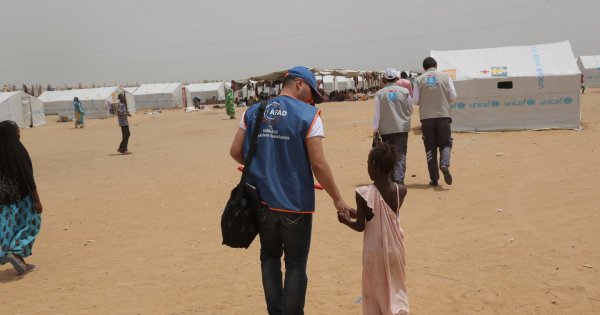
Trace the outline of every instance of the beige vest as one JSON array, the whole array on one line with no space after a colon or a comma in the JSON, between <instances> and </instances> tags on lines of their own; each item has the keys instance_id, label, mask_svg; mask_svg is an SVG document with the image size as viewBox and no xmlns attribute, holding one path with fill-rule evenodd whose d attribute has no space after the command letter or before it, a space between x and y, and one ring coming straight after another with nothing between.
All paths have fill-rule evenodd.
<instances>
[{"instance_id":1,"label":"beige vest","mask_svg":"<svg viewBox=\"0 0 600 315\"><path fill-rule=\"evenodd\" d=\"M450 117L450 106L448 93L449 87L449 77L447 74L438 71L434 68L430 68L430 69L417 78L415 84L418 85L420 94L419 105L420 120L434 118Z\"/></svg>"},{"instance_id":2,"label":"beige vest","mask_svg":"<svg viewBox=\"0 0 600 315\"><path fill-rule=\"evenodd\" d=\"M389 134L401 132L410 132L410 115L409 92L406 88L398 86L393 82L377 92L376 96L379 101L380 106L379 127L380 134Z\"/></svg>"}]
</instances>

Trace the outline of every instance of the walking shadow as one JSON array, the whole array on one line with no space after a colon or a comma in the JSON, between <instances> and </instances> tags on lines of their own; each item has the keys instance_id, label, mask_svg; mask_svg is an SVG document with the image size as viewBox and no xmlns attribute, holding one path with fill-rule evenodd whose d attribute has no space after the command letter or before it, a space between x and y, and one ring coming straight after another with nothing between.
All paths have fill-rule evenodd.
<instances>
[{"instance_id":1,"label":"walking shadow","mask_svg":"<svg viewBox=\"0 0 600 315\"><path fill-rule=\"evenodd\" d=\"M445 188L442 186L432 186L428 184L409 184L405 186L408 188L406 189L422 189L420 190L432 189L436 191L446 191L450 189Z\"/></svg>"},{"instance_id":2,"label":"walking shadow","mask_svg":"<svg viewBox=\"0 0 600 315\"><path fill-rule=\"evenodd\" d=\"M7 283L17 281L23 278L23 276L21 275L17 275L17 273L14 269L10 268L5 270L0 271L0 283Z\"/></svg>"}]
</instances>

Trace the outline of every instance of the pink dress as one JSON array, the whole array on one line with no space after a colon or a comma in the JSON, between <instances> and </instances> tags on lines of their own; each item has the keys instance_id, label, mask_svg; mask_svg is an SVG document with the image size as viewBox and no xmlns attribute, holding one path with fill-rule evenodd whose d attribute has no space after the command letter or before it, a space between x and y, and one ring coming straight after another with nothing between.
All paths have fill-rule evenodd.
<instances>
[{"instance_id":1,"label":"pink dress","mask_svg":"<svg viewBox=\"0 0 600 315\"><path fill-rule=\"evenodd\" d=\"M386 203L375 185L370 185L357 188L356 192L365 200L369 208L373 210L374 215L372 219L366 222L364 233L363 256L362 293L363 314L367 315L390 314L408 314L409 310L407 291L405 283L405 259L403 242L404 234L399 222L399 217ZM399 189L398 196L399 201Z\"/></svg>"}]
</instances>

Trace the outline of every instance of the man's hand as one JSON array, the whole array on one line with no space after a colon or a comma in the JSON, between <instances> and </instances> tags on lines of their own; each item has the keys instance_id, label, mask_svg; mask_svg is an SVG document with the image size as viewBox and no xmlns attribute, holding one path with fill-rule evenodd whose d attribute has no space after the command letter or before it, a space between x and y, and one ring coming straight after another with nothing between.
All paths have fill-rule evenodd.
<instances>
[{"instance_id":1,"label":"man's hand","mask_svg":"<svg viewBox=\"0 0 600 315\"><path fill-rule=\"evenodd\" d=\"M343 199L339 199L334 201L334 205L338 213L342 213L349 216L351 211L353 210Z\"/></svg>"}]
</instances>

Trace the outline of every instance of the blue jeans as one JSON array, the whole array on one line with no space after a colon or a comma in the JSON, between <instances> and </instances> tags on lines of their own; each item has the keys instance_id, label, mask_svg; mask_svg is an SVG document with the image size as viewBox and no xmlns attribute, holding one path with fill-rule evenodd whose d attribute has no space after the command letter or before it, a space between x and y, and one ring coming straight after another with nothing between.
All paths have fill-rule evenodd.
<instances>
[{"instance_id":1,"label":"blue jeans","mask_svg":"<svg viewBox=\"0 0 600 315\"><path fill-rule=\"evenodd\" d=\"M291 315L298 314L304 314L303 310L308 279L306 271L311 238L312 224L312 214L288 213L264 209L258 213L259 233L261 246L260 255L261 263L262 279L268 313L272 315L279 314ZM285 265L285 283L282 279L281 258L284 253Z\"/></svg>"}]
</instances>

